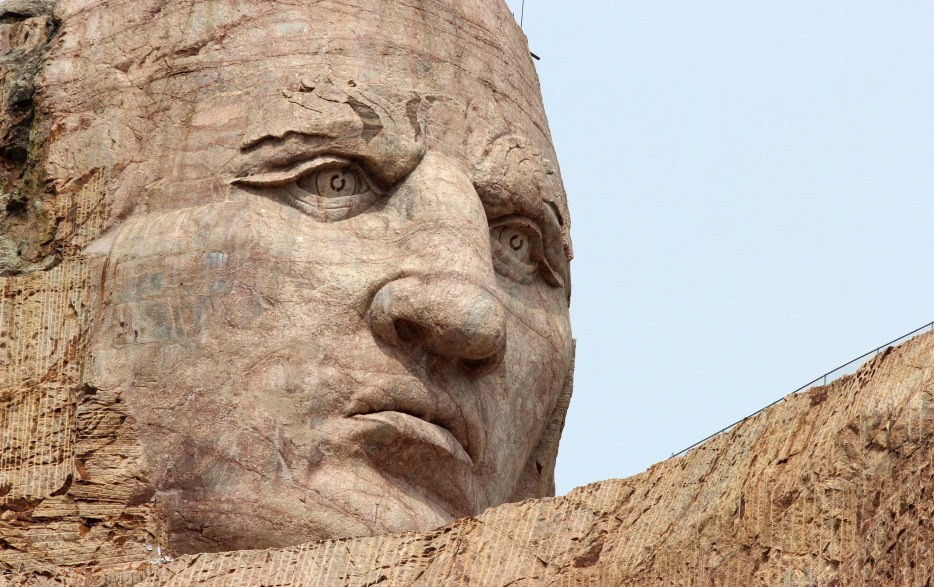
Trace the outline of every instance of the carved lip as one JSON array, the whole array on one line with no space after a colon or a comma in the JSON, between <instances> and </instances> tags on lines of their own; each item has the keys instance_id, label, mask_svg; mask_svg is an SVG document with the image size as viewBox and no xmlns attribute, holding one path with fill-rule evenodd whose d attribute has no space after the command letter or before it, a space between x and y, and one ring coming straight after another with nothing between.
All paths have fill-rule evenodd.
<instances>
[{"instance_id":1,"label":"carved lip","mask_svg":"<svg viewBox=\"0 0 934 587\"><path fill-rule=\"evenodd\" d=\"M456 438L447 428L410 414L396 411L381 411L367 414L355 414L352 418L379 422L393 428L400 433L406 436L444 450L460 461L469 466L473 466L473 461L461 441Z\"/></svg>"},{"instance_id":2,"label":"carved lip","mask_svg":"<svg viewBox=\"0 0 934 587\"><path fill-rule=\"evenodd\" d=\"M455 410L431 410L417 402L397 402L387 398L380 402L368 402L364 400L356 400L346 415L347 418L362 418L379 421L393 426L403 433L420 439L451 452L457 458L472 466L476 457L468 440L468 424L463 418L450 415Z\"/></svg>"}]
</instances>

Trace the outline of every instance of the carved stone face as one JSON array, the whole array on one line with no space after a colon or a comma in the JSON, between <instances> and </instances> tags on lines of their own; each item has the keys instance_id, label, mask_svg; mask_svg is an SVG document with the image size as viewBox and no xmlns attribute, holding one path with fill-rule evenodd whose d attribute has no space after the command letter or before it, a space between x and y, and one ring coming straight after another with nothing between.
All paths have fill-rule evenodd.
<instances>
[{"instance_id":1,"label":"carved stone face","mask_svg":"<svg viewBox=\"0 0 934 587\"><path fill-rule=\"evenodd\" d=\"M547 494L573 354L568 312L568 212L525 42L504 4L486 1L412 2L275 2L260 0L142 2L134 15L113 14L74 0L60 10L80 34L66 35L45 72L45 86L80 105L59 114L50 160L59 165L59 182L93 168L109 172L112 228L86 251L102 258L101 321L95 332L87 384L103 393L117 392L141 447L142 477L166 521L172 551L185 552L294 544L319 538L426 529L512 499ZM106 27L118 35L99 34L99 19L126 20Z\"/></svg>"}]
</instances>

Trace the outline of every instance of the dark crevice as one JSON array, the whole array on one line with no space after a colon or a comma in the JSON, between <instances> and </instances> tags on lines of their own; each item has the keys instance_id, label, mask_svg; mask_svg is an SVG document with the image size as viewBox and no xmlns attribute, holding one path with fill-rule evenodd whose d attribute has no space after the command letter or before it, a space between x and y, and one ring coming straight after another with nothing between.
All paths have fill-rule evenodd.
<instances>
[{"instance_id":1,"label":"dark crevice","mask_svg":"<svg viewBox=\"0 0 934 587\"><path fill-rule=\"evenodd\" d=\"M11 47L0 64L0 107L5 115L0 118L0 276L49 270L58 264L54 236L60 219L55 217L49 204L54 194L45 174L45 160L47 151L48 121L43 118L37 96L36 81L49 48L58 34L60 22L53 17L55 0L9 0L0 7L0 26L28 28L30 35L40 34L43 42Z\"/></svg>"}]
</instances>

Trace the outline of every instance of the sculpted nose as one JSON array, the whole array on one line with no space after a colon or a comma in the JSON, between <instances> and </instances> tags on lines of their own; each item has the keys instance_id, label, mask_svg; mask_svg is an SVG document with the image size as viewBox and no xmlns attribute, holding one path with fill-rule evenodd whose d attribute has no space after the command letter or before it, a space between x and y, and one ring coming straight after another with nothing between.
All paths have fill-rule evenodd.
<instances>
[{"instance_id":1,"label":"sculpted nose","mask_svg":"<svg viewBox=\"0 0 934 587\"><path fill-rule=\"evenodd\" d=\"M375 295L368 313L369 322L375 334L392 344L399 346L410 344L420 345L430 352L440 356L474 362L495 359L500 355L505 345L506 333L505 312L501 304L493 295L476 285L452 276L433 276L432 278L404 277L387 283Z\"/></svg>"}]
</instances>

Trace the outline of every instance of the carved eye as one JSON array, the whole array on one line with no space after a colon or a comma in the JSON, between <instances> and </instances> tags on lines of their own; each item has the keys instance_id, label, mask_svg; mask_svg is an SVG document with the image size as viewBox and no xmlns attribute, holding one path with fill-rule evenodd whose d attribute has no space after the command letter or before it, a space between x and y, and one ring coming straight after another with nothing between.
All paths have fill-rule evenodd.
<instances>
[{"instance_id":1,"label":"carved eye","mask_svg":"<svg viewBox=\"0 0 934 587\"><path fill-rule=\"evenodd\" d=\"M310 161L306 161L286 171L261 174L234 179L233 183L260 190L263 195L283 200L290 205L321 221L330 222L348 219L366 210L383 195L356 164L346 159L334 157L320 157Z\"/></svg>"},{"instance_id":2,"label":"carved eye","mask_svg":"<svg viewBox=\"0 0 934 587\"><path fill-rule=\"evenodd\" d=\"M326 169L315 171L296 179L296 186L312 194L327 198L344 197L358 195L368 192L370 188L359 172L352 167L348 166L342 168Z\"/></svg>"},{"instance_id":3,"label":"carved eye","mask_svg":"<svg viewBox=\"0 0 934 587\"><path fill-rule=\"evenodd\" d=\"M519 227L506 225L493 229L493 236L499 242L501 251L516 261L534 266L534 262L529 262L531 247L531 236L525 231Z\"/></svg>"},{"instance_id":4,"label":"carved eye","mask_svg":"<svg viewBox=\"0 0 934 587\"><path fill-rule=\"evenodd\" d=\"M551 285L559 286L563 283L545 259L541 232L531 220L520 216L509 216L491 221L490 239L494 268L498 274L520 283L530 283L536 275L540 275Z\"/></svg>"}]
</instances>

